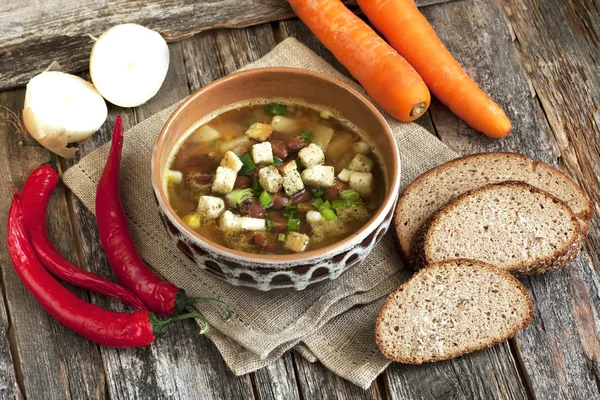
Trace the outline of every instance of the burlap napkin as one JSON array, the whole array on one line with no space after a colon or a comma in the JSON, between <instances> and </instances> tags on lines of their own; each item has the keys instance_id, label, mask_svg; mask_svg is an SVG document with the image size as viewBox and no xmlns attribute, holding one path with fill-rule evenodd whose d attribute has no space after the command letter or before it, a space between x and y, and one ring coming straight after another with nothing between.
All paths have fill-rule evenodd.
<instances>
[{"instance_id":1,"label":"burlap napkin","mask_svg":"<svg viewBox=\"0 0 600 400\"><path fill-rule=\"evenodd\" d=\"M318 360L335 373L365 389L388 364L376 347L373 330L375 316L385 296L407 277L397 253L397 248L392 234L388 233L363 264L346 272L340 278L298 292L288 291L261 292L251 289L232 286L205 273L181 254L171 242L159 220L152 195L150 168L153 145L163 125L176 106L176 104L126 131L121 168L121 194L136 244L145 261L167 279L185 290L189 295L216 297L228 303L236 313L232 321L223 321L221 310L208 306L198 307L212 324L208 336L217 346L227 364L235 374L244 374L263 367L296 346L301 355L312 361ZM387 120L395 136L402 159L402 188L425 170L455 157L454 153L431 134L417 125L400 123L388 117ZM261 59L243 69L276 66L282 66L302 68L326 74L345 82L362 92L360 87L294 39L287 39ZM94 209L96 186L108 154L109 145L106 144L84 158L77 164L64 173L63 180L88 208Z\"/></svg>"}]
</instances>

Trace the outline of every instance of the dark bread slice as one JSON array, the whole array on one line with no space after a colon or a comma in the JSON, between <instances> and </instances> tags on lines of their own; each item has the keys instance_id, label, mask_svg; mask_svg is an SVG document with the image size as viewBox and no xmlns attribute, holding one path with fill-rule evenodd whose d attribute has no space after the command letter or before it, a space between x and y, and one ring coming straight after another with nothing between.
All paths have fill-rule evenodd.
<instances>
[{"instance_id":1,"label":"dark bread slice","mask_svg":"<svg viewBox=\"0 0 600 400\"><path fill-rule=\"evenodd\" d=\"M431 222L425 225L420 236L424 239L414 243L412 266L417 269L431 263L457 258L464 258L482 261L491 264L520 276L548 272L570 264L580 251L583 242L577 218L567 204L546 192L522 182L506 182L498 184L485 186L468 192L452 201L435 215Z\"/></svg>"},{"instance_id":2,"label":"dark bread slice","mask_svg":"<svg viewBox=\"0 0 600 400\"><path fill-rule=\"evenodd\" d=\"M566 202L579 219L582 236L586 236L592 214L591 203L582 190L569 177L545 163L535 161L523 155L515 153L496 153L476 154L455 159L430 170L419 177L406 188L398 202L394 221L396 233L401 247L401 253L405 260L409 260L416 235L427 221L452 199L466 192L486 185L509 181L521 181L541 189Z\"/></svg>"},{"instance_id":3,"label":"dark bread slice","mask_svg":"<svg viewBox=\"0 0 600 400\"><path fill-rule=\"evenodd\" d=\"M377 317L375 330L376 342L386 358L406 364L417 364L445 360L488 347L507 340L531 322L533 315L533 305L524 286L508 273L487 264L470 260L453 260L430 265L417 273L389 296Z\"/></svg>"}]
</instances>

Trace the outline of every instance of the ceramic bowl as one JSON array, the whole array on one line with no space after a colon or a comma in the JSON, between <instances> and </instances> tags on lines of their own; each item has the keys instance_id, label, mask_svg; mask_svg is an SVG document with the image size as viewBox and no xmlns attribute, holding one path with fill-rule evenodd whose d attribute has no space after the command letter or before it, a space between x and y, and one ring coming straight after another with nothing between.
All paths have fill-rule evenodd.
<instances>
[{"instance_id":1,"label":"ceramic bowl","mask_svg":"<svg viewBox=\"0 0 600 400\"><path fill-rule=\"evenodd\" d=\"M301 290L314 283L339 277L343 271L362 262L389 227L399 190L400 172L399 154L389 127L377 109L363 96L345 84L327 76L299 69L287 68L261 68L230 75L207 85L187 98L172 114L163 128L157 140L152 159L152 183L157 202L160 217L178 249L205 271L232 284L264 290L287 288ZM171 207L163 183L163 173L173 150L199 119L213 115L236 104L242 105L256 99L272 99L277 98L294 99L316 106L334 110L367 134L380 153L387 189L382 205L368 223L350 236L334 244L320 249L297 254L281 255L266 255L246 253L230 249L205 239L184 224Z\"/></svg>"}]
</instances>

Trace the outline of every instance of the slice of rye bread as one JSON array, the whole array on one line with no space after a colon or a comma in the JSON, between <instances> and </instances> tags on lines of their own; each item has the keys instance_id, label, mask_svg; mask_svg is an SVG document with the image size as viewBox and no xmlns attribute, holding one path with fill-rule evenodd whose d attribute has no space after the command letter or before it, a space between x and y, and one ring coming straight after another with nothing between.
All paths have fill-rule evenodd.
<instances>
[{"instance_id":1,"label":"slice of rye bread","mask_svg":"<svg viewBox=\"0 0 600 400\"><path fill-rule=\"evenodd\" d=\"M376 342L386 358L406 364L419 364L449 359L503 342L528 325L533 318L533 305L526 290L521 283L508 273L487 264L470 260L453 260L434 264L418 272L389 296L377 317L375 330Z\"/></svg>"},{"instance_id":2,"label":"slice of rye bread","mask_svg":"<svg viewBox=\"0 0 600 400\"><path fill-rule=\"evenodd\" d=\"M581 234L577 217L566 203L546 192L525 183L508 181L498 184L485 186L463 194L451 202L434 215L430 222L424 225L413 248L411 264L413 268L418 269L428 264L458 258L477 260L491 264L519 276L531 275L551 271L570 264L580 251L584 238Z\"/></svg>"},{"instance_id":3,"label":"slice of rye bread","mask_svg":"<svg viewBox=\"0 0 600 400\"><path fill-rule=\"evenodd\" d=\"M578 217L583 237L587 234L592 213L592 206L585 194L569 177L545 163L535 161L521 154L496 152L470 155L447 162L421 175L406 188L398 202L395 217L395 229L401 248L401 252L405 261L409 260L415 236L420 229L433 215L454 198L468 191L485 185L515 180L524 182L546 191L567 203Z\"/></svg>"}]
</instances>

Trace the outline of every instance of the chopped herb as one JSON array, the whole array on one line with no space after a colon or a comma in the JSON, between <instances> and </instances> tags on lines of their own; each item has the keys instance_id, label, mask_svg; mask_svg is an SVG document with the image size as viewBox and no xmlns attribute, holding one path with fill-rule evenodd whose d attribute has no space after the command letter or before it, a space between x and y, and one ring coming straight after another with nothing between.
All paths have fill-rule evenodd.
<instances>
[{"instance_id":1,"label":"chopped herb","mask_svg":"<svg viewBox=\"0 0 600 400\"><path fill-rule=\"evenodd\" d=\"M285 209L282 213L282 215L286 218L293 218L295 214L299 211L298 206L294 205Z\"/></svg>"},{"instance_id":2,"label":"chopped herb","mask_svg":"<svg viewBox=\"0 0 600 400\"><path fill-rule=\"evenodd\" d=\"M310 130L302 130L300 134L300 136L303 140L307 142L311 142L313 138L313 132Z\"/></svg>"},{"instance_id":3,"label":"chopped herb","mask_svg":"<svg viewBox=\"0 0 600 400\"><path fill-rule=\"evenodd\" d=\"M328 220L328 221L337 219L337 216L335 212L331 209L325 209L321 211L320 212L324 219Z\"/></svg>"},{"instance_id":4,"label":"chopped herb","mask_svg":"<svg viewBox=\"0 0 600 400\"><path fill-rule=\"evenodd\" d=\"M266 230L270 232L271 231L273 231L273 223L269 215L267 213L265 216L266 228Z\"/></svg>"},{"instance_id":5,"label":"chopped herb","mask_svg":"<svg viewBox=\"0 0 600 400\"><path fill-rule=\"evenodd\" d=\"M259 197L261 194L263 190L258 179L254 178L252 182L252 190L254 194L255 197Z\"/></svg>"},{"instance_id":6,"label":"chopped herb","mask_svg":"<svg viewBox=\"0 0 600 400\"><path fill-rule=\"evenodd\" d=\"M271 195L266 191L263 191L260 195L259 200L260 204L263 208L267 208L268 207L272 204L273 199Z\"/></svg>"},{"instance_id":7,"label":"chopped herb","mask_svg":"<svg viewBox=\"0 0 600 400\"><path fill-rule=\"evenodd\" d=\"M246 153L241 156L238 158L242 161L243 165L239 172L238 171L238 175L248 175L255 171L256 170L256 166L248 153Z\"/></svg>"},{"instance_id":8,"label":"chopped herb","mask_svg":"<svg viewBox=\"0 0 600 400\"><path fill-rule=\"evenodd\" d=\"M316 199L312 201L312 205L317 208L318 208L323 204L323 200L320 198L316 198Z\"/></svg>"},{"instance_id":9,"label":"chopped herb","mask_svg":"<svg viewBox=\"0 0 600 400\"><path fill-rule=\"evenodd\" d=\"M248 199L253 197L253 191L248 188L246 189L238 189L234 190L225 196L228 203L230 207L237 207L243 202Z\"/></svg>"},{"instance_id":10,"label":"chopped herb","mask_svg":"<svg viewBox=\"0 0 600 400\"><path fill-rule=\"evenodd\" d=\"M286 113L286 106L279 104L270 104L265 107L265 114L271 116L279 115L284 116Z\"/></svg>"},{"instance_id":11,"label":"chopped herb","mask_svg":"<svg viewBox=\"0 0 600 400\"><path fill-rule=\"evenodd\" d=\"M283 233L278 234L278 238L277 236L278 241L282 242L286 241L285 240L286 235Z\"/></svg>"},{"instance_id":12,"label":"chopped herb","mask_svg":"<svg viewBox=\"0 0 600 400\"><path fill-rule=\"evenodd\" d=\"M360 197L358 193L354 190L350 190L352 189L348 190L345 190L340 193L341 198L345 200L355 199L359 199Z\"/></svg>"},{"instance_id":13,"label":"chopped herb","mask_svg":"<svg viewBox=\"0 0 600 400\"><path fill-rule=\"evenodd\" d=\"M217 144L217 140L215 139L213 140L209 143L210 148L211 147L215 147Z\"/></svg>"},{"instance_id":14,"label":"chopped herb","mask_svg":"<svg viewBox=\"0 0 600 400\"><path fill-rule=\"evenodd\" d=\"M276 156L274 156L273 159L273 166L277 167L282 165L283 164L283 160L280 158Z\"/></svg>"},{"instance_id":15,"label":"chopped herb","mask_svg":"<svg viewBox=\"0 0 600 400\"><path fill-rule=\"evenodd\" d=\"M287 223L287 227L289 231L297 231L300 229L301 221L300 219L289 219Z\"/></svg>"},{"instance_id":16,"label":"chopped herb","mask_svg":"<svg viewBox=\"0 0 600 400\"><path fill-rule=\"evenodd\" d=\"M324 189L322 188L309 188L309 190L313 198L320 198L324 193Z\"/></svg>"}]
</instances>

